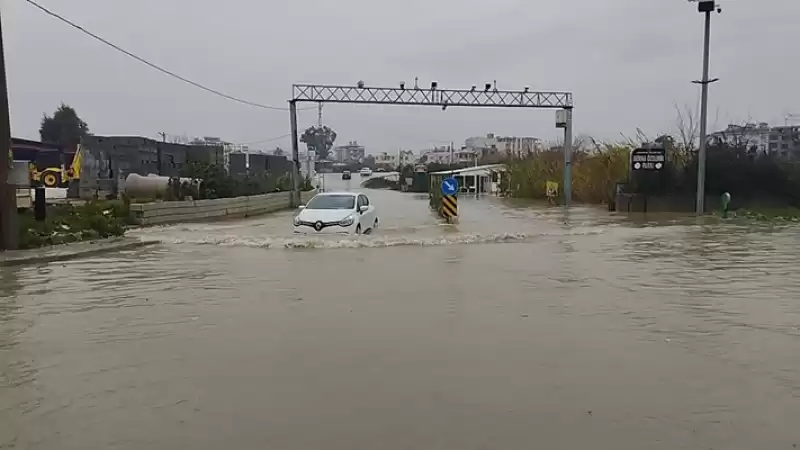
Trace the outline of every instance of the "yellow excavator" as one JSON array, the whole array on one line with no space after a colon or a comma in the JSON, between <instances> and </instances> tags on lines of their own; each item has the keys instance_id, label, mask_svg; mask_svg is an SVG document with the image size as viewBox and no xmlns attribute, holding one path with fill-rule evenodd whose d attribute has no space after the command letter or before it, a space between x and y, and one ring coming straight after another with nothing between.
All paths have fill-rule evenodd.
<instances>
[{"instance_id":1,"label":"yellow excavator","mask_svg":"<svg viewBox=\"0 0 800 450\"><path fill-rule=\"evenodd\" d=\"M55 188L59 187L64 188L68 187L71 180L80 180L80 171L82 156L82 147L79 145L68 168L62 164L61 167L48 167L40 171L33 162L29 165L30 169L32 185L40 185L50 188Z\"/></svg>"}]
</instances>

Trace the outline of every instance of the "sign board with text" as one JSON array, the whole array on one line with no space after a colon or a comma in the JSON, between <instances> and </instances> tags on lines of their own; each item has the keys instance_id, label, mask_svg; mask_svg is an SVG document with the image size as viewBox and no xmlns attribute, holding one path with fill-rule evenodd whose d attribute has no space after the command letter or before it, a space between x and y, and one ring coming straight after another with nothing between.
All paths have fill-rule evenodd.
<instances>
[{"instance_id":1,"label":"sign board with text","mask_svg":"<svg viewBox=\"0 0 800 450\"><path fill-rule=\"evenodd\" d=\"M662 148L637 148L631 152L631 169L637 171L660 171L666 166L666 151Z\"/></svg>"}]
</instances>

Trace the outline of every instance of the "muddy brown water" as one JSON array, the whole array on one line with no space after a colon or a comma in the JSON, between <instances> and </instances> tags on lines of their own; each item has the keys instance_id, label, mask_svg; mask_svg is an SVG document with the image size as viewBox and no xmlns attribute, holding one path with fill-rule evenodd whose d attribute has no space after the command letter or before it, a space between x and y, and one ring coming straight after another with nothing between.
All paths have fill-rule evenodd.
<instances>
[{"instance_id":1,"label":"muddy brown water","mask_svg":"<svg viewBox=\"0 0 800 450\"><path fill-rule=\"evenodd\" d=\"M31 449L421 449L792 449L800 440L800 232L797 228L671 216L619 217L593 208L553 209L492 199L461 199L462 223L455 227L438 225L423 196L384 191L367 191L379 208L382 226L373 236L325 239L301 238L289 234L291 211L251 220L150 228L133 234L163 242L157 246L63 263L0 269L0 448ZM357 181L328 183L343 189L357 189Z\"/></svg>"}]
</instances>

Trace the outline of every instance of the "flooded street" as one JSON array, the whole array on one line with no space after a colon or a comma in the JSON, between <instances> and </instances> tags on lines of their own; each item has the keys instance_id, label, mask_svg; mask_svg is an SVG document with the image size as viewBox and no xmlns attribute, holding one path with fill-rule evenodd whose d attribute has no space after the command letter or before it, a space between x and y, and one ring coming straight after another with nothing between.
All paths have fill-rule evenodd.
<instances>
[{"instance_id":1,"label":"flooded street","mask_svg":"<svg viewBox=\"0 0 800 450\"><path fill-rule=\"evenodd\" d=\"M427 195L365 190L377 208L382 226L371 236L320 239L291 235L291 211L246 220L156 227L130 233L162 244L105 256L37 266L0 268L0 449L324 449L328 450L423 449L792 449L800 440L800 229L742 222L672 217L626 218L593 208L551 209L496 199L461 199L461 224L444 227L428 208ZM348 186L334 177L328 187L358 190L356 176Z\"/></svg>"}]
</instances>

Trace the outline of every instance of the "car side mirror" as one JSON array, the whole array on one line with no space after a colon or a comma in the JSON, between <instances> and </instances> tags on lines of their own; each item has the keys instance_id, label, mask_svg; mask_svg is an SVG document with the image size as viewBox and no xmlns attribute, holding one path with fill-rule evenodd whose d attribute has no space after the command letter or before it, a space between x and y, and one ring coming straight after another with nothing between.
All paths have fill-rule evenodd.
<instances>
[{"instance_id":1,"label":"car side mirror","mask_svg":"<svg viewBox=\"0 0 800 450\"><path fill-rule=\"evenodd\" d=\"M304 205L300 205L299 204L298 209L302 210L303 209L307 207Z\"/></svg>"},{"instance_id":2,"label":"car side mirror","mask_svg":"<svg viewBox=\"0 0 800 450\"><path fill-rule=\"evenodd\" d=\"M359 212L363 214L365 212L369 209L369 206L365 205L363 205L359 207Z\"/></svg>"}]
</instances>

